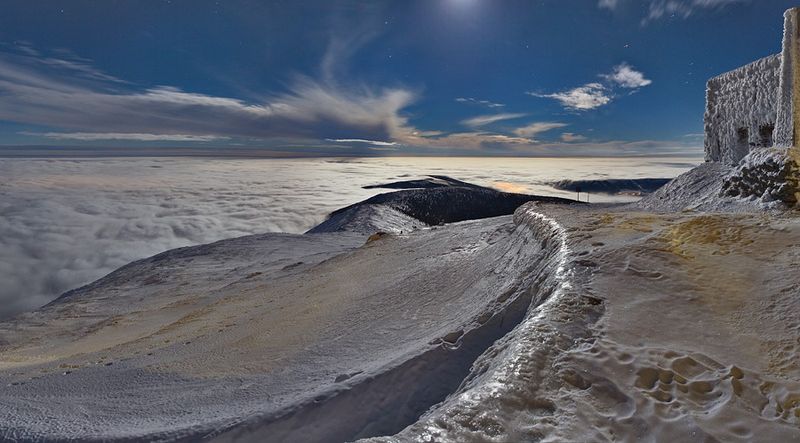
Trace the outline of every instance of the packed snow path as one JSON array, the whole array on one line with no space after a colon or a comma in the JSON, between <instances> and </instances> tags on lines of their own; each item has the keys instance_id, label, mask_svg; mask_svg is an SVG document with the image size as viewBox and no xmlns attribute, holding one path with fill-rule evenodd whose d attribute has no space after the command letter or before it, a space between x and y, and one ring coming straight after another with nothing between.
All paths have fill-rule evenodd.
<instances>
[{"instance_id":1,"label":"packed snow path","mask_svg":"<svg viewBox=\"0 0 800 443\"><path fill-rule=\"evenodd\" d=\"M800 441L800 275L795 271L800 263L800 221L794 213L777 214L684 213L658 214L618 208L563 208L526 206L517 211L517 217L528 211L559 222L566 233L568 255L562 274L568 277L560 295L533 309L526 320L477 360L469 382L416 423L395 436L373 439L377 442L477 441L614 441L619 442Z\"/></svg>"}]
</instances>

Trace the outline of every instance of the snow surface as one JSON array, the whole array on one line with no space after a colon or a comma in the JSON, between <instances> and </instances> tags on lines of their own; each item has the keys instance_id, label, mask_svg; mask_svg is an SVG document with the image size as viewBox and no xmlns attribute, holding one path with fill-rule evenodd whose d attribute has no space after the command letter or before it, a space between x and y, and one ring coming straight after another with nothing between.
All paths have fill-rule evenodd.
<instances>
[{"instance_id":1,"label":"snow surface","mask_svg":"<svg viewBox=\"0 0 800 443\"><path fill-rule=\"evenodd\" d=\"M704 211L715 212L753 212L773 209L778 210L785 208L783 204L773 199L762 199L760 195L744 198L723 195L722 188L726 179L735 173L736 169L719 162L707 162L679 176L655 192L646 196L639 201L625 206L626 209L659 212L688 212L693 211L700 212Z\"/></svg>"},{"instance_id":2,"label":"snow surface","mask_svg":"<svg viewBox=\"0 0 800 443\"><path fill-rule=\"evenodd\" d=\"M720 197L721 185L734 169L719 163L707 163L681 176L635 205L558 205L530 201L513 215L407 230L414 214L429 222L467 214L484 215L479 203L493 198L457 187L400 192L337 211L325 232L250 236L170 251L131 264L36 311L0 324L0 439L20 441L103 440L110 439L333 442L363 438L373 442L490 441L731 441L797 441L800 437L800 329L797 325L800 247L800 222L792 212L765 209L763 200ZM396 233L366 237L366 229L387 227L373 218L387 217Z\"/></svg>"},{"instance_id":3,"label":"snow surface","mask_svg":"<svg viewBox=\"0 0 800 443\"><path fill-rule=\"evenodd\" d=\"M530 302L531 270L540 260L541 246L528 228L514 224L509 216L415 231L411 236L386 236L366 244L365 236L349 232L296 235L269 234L222 241L209 245L178 249L129 265L90 285L70 292L43 309L0 324L1 438L20 440L111 439L136 438L172 440L213 434L222 439L263 441L264 434L291 441L339 441L356 437L397 432L457 387L477 355L517 323ZM380 376L394 380L385 386L418 384L419 391L354 389ZM314 416L314 431L296 428L298 420L305 425Z\"/></svg>"},{"instance_id":4,"label":"snow surface","mask_svg":"<svg viewBox=\"0 0 800 443\"><path fill-rule=\"evenodd\" d=\"M800 304L797 292L800 279L794 271L800 244L800 222L794 216L758 217L748 214L655 213L603 208L560 208L525 205L514 217L537 226L549 245L547 265L542 267L538 287L546 302L533 306L525 321L476 360L471 374L458 390L415 423L394 436L371 439L371 443L462 441L476 442L563 441L633 442L648 441L797 441L800 437L800 364L800 334L795 317Z\"/></svg>"}]
</instances>

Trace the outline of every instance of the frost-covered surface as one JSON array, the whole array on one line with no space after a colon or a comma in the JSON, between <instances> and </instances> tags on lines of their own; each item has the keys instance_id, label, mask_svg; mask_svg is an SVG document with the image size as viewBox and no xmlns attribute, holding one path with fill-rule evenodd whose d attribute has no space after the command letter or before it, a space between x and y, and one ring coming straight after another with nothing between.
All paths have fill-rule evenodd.
<instances>
[{"instance_id":1,"label":"frost-covered surface","mask_svg":"<svg viewBox=\"0 0 800 443\"><path fill-rule=\"evenodd\" d=\"M798 43L797 39L798 23L798 9L794 8L786 11L784 15L784 29L782 45L780 72L780 85L777 98L777 104L776 125L774 135L774 145L778 147L790 147L795 145L794 134L798 122L794 110L798 109L798 102L800 98L797 93L798 83L796 79L798 72Z\"/></svg>"},{"instance_id":2,"label":"frost-covered surface","mask_svg":"<svg viewBox=\"0 0 800 443\"><path fill-rule=\"evenodd\" d=\"M797 203L797 195L800 191L798 171L798 166L791 154L791 150L786 148L772 148L753 151L744 158L732 173L724 179L721 189L721 195L745 198L757 198L764 202L778 201L790 205Z\"/></svg>"},{"instance_id":3,"label":"frost-covered surface","mask_svg":"<svg viewBox=\"0 0 800 443\"><path fill-rule=\"evenodd\" d=\"M758 197L736 197L725 195L722 191L725 180L735 173L735 168L718 162L707 162L677 177L655 192L634 203L621 207L625 210L641 210L657 212L703 211L714 212L749 212L769 210L779 210L785 207L782 203L771 198L765 199Z\"/></svg>"},{"instance_id":4,"label":"frost-covered surface","mask_svg":"<svg viewBox=\"0 0 800 443\"><path fill-rule=\"evenodd\" d=\"M337 232L343 231L356 232L368 235L377 232L398 233L409 232L428 225L393 208L382 204L356 205L347 210L333 213L327 220L307 232L310 233Z\"/></svg>"},{"instance_id":5,"label":"frost-covered surface","mask_svg":"<svg viewBox=\"0 0 800 443\"><path fill-rule=\"evenodd\" d=\"M792 8L784 13L784 28L781 54L772 55L711 79L707 82L705 124L705 152L707 161L720 161L732 165L736 164L754 148L773 147L787 148L796 145L795 134L800 122L800 63L798 59L800 48L797 38L800 9Z\"/></svg>"},{"instance_id":6,"label":"frost-covered surface","mask_svg":"<svg viewBox=\"0 0 800 443\"><path fill-rule=\"evenodd\" d=\"M706 95L706 110L704 119L706 160L737 164L752 148L772 146L773 131L776 121L779 89L781 82L781 55L777 54L756 61L737 69L708 80Z\"/></svg>"}]
</instances>

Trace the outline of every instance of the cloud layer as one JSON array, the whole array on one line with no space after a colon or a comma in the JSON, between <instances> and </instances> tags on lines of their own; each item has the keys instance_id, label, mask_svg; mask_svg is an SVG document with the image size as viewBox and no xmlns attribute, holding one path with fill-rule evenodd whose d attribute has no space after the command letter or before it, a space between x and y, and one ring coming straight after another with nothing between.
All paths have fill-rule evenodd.
<instances>
[{"instance_id":1,"label":"cloud layer","mask_svg":"<svg viewBox=\"0 0 800 443\"><path fill-rule=\"evenodd\" d=\"M1 160L0 168L0 267L0 317L41 306L68 289L87 283L127 263L168 249L249 234L274 231L299 233L322 221L327 213L372 195L359 187L386 179L361 169L356 180L347 165L286 160L198 160L183 159Z\"/></svg>"},{"instance_id":2,"label":"cloud layer","mask_svg":"<svg viewBox=\"0 0 800 443\"><path fill-rule=\"evenodd\" d=\"M275 231L299 233L322 221L332 211L374 195L380 190L363 190L361 186L406 178L409 171L420 174L446 174L478 184L507 183L529 192L556 192L541 183L564 179L676 175L675 167L644 159L464 159L395 157L354 160L287 160L131 159L44 160L3 159L0 163L0 277L0 318L41 306L67 290L89 282L129 262L173 248L249 234ZM554 152L563 152L563 146L552 147ZM681 171L691 165L680 164Z\"/></svg>"}]
</instances>

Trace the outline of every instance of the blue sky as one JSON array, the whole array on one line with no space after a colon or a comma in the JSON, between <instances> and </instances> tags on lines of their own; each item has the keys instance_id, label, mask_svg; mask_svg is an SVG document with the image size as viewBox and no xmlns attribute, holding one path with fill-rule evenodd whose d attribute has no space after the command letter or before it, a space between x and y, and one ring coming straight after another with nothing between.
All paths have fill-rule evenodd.
<instances>
[{"instance_id":1,"label":"blue sky","mask_svg":"<svg viewBox=\"0 0 800 443\"><path fill-rule=\"evenodd\" d=\"M0 19L0 146L115 147L133 152L183 147L220 152L243 149L329 155L623 155L700 153L702 149L702 120L706 79L780 50L783 11L795 3L776 0L409 0L389 2L321 1L11 1L6 1Z\"/></svg>"}]
</instances>

